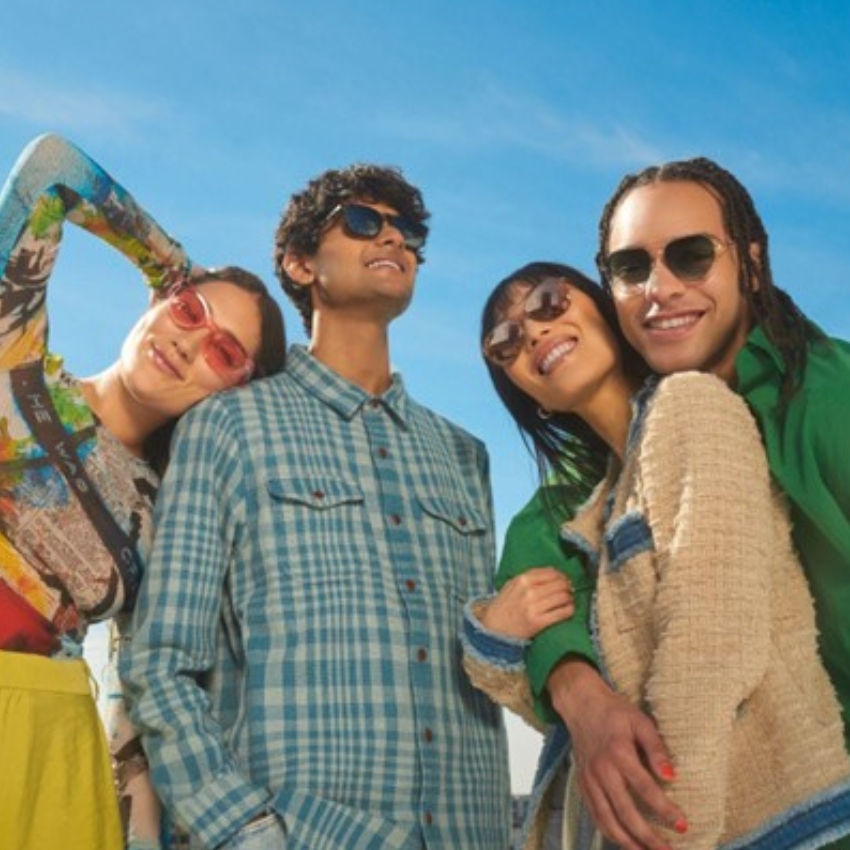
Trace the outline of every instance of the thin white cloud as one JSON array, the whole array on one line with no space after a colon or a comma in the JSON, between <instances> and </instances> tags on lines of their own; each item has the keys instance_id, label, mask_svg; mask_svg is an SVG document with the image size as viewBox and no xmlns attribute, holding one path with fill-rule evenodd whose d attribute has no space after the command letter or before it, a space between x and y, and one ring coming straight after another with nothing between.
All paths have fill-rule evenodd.
<instances>
[{"instance_id":1,"label":"thin white cloud","mask_svg":"<svg viewBox=\"0 0 850 850\"><path fill-rule=\"evenodd\" d=\"M558 104L524 93L488 85L478 94L473 108L477 112L475 126L492 141L501 141L515 147L546 154L557 159L603 166L630 166L636 162L652 162L662 157L664 148L646 138L638 131L629 129L616 123L594 123L572 114Z\"/></svg>"},{"instance_id":2,"label":"thin white cloud","mask_svg":"<svg viewBox=\"0 0 850 850\"><path fill-rule=\"evenodd\" d=\"M819 111L812 109L807 114L798 116L799 122L791 119L784 135L782 149L765 152L762 148L737 150L744 167L741 171L746 174L748 187L753 191L767 191L805 198L809 201L823 200L844 205L850 203L850 184L844 177L850 170L850 114L831 111ZM812 138L821 140L815 152L812 146Z\"/></svg>"},{"instance_id":3,"label":"thin white cloud","mask_svg":"<svg viewBox=\"0 0 850 850\"><path fill-rule=\"evenodd\" d=\"M387 128L397 135L437 145L469 150L479 148L504 148L542 154L553 159L603 167L627 167L663 159L667 146L652 141L639 132L617 123L593 122L573 114L565 107L527 92L512 90L490 82L465 88L465 96L456 99L452 107L441 106L438 112L414 114L407 112Z\"/></svg>"},{"instance_id":4,"label":"thin white cloud","mask_svg":"<svg viewBox=\"0 0 850 850\"><path fill-rule=\"evenodd\" d=\"M0 116L42 128L60 128L77 132L108 131L111 137L130 138L150 131L151 125L160 121L166 111L160 102L141 98L122 92L112 92L58 84L53 80L49 82L14 70L0 68Z\"/></svg>"}]
</instances>

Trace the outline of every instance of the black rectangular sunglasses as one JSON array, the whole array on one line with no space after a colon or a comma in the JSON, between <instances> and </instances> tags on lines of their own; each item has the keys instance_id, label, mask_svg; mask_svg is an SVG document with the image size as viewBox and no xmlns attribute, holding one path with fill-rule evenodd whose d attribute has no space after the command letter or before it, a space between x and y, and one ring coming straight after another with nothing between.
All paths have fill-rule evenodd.
<instances>
[{"instance_id":1,"label":"black rectangular sunglasses","mask_svg":"<svg viewBox=\"0 0 850 850\"><path fill-rule=\"evenodd\" d=\"M347 203L336 206L329 214L325 222L330 222L341 213L343 228L348 236L358 239L372 239L379 235L385 223L399 231L407 248L414 251L418 250L425 244L427 229L421 223L413 221L401 214L389 214L365 205L353 203Z\"/></svg>"}]
</instances>

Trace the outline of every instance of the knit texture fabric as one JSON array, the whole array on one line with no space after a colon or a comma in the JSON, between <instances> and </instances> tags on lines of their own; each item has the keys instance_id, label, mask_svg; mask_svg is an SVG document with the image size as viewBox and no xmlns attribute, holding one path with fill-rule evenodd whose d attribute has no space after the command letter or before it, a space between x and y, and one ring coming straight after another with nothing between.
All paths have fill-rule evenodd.
<instances>
[{"instance_id":1,"label":"knit texture fabric","mask_svg":"<svg viewBox=\"0 0 850 850\"><path fill-rule=\"evenodd\" d=\"M592 550L600 552L596 607L597 637L603 664L615 689L652 714L673 757L679 777L668 792L688 815L689 829L685 836L663 831L671 846L698 850L726 844L850 778L838 703L818 657L814 612L809 590L791 545L789 524L780 495L773 488L758 431L746 404L715 377L688 372L665 379L633 423L625 464L615 483L612 474L568 533L585 537Z\"/></svg>"}]
</instances>

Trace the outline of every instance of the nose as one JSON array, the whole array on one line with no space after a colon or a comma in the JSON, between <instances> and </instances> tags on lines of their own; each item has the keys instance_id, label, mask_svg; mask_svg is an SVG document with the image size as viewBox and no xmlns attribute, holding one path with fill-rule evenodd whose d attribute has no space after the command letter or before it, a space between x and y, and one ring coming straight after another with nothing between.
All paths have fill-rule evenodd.
<instances>
[{"instance_id":1,"label":"nose","mask_svg":"<svg viewBox=\"0 0 850 850\"><path fill-rule=\"evenodd\" d=\"M401 231L388 221L384 219L381 231L378 235L378 241L383 244L390 244L401 245L405 241Z\"/></svg>"},{"instance_id":2,"label":"nose","mask_svg":"<svg viewBox=\"0 0 850 850\"><path fill-rule=\"evenodd\" d=\"M675 298L683 293L687 288L679 278L668 269L661 259L657 258L653 264L649 276L644 287L644 294L647 300L663 302L671 298Z\"/></svg>"},{"instance_id":3,"label":"nose","mask_svg":"<svg viewBox=\"0 0 850 850\"><path fill-rule=\"evenodd\" d=\"M531 351L548 335L551 330L551 322L537 321L528 317L524 317L522 324L524 337Z\"/></svg>"},{"instance_id":4,"label":"nose","mask_svg":"<svg viewBox=\"0 0 850 850\"><path fill-rule=\"evenodd\" d=\"M209 334L208 330L204 328L182 331L179 337L172 338L171 344L177 356L187 363L193 362L196 358L201 350L206 339Z\"/></svg>"}]
</instances>

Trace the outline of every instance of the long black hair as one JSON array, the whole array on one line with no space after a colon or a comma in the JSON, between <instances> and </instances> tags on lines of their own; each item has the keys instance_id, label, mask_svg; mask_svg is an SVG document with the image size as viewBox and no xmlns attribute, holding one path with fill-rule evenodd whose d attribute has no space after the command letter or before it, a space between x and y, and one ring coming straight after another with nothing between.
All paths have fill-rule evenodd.
<instances>
[{"instance_id":1,"label":"long black hair","mask_svg":"<svg viewBox=\"0 0 850 850\"><path fill-rule=\"evenodd\" d=\"M536 460L542 484L556 485L561 495L557 501L575 507L585 499L604 473L610 450L608 444L577 414L553 412L542 416L538 403L512 382L503 369L485 358L485 363L497 393L517 425L524 442ZM548 278L562 278L571 286L589 297L611 329L622 351L624 371L630 376L642 379L649 373L646 364L625 340L618 324L612 299L598 284L573 267L554 262L532 262L514 271L497 284L484 306L482 313L480 338L482 343L515 302L517 286L533 287ZM549 504L549 508L556 510L557 505Z\"/></svg>"}]
</instances>

